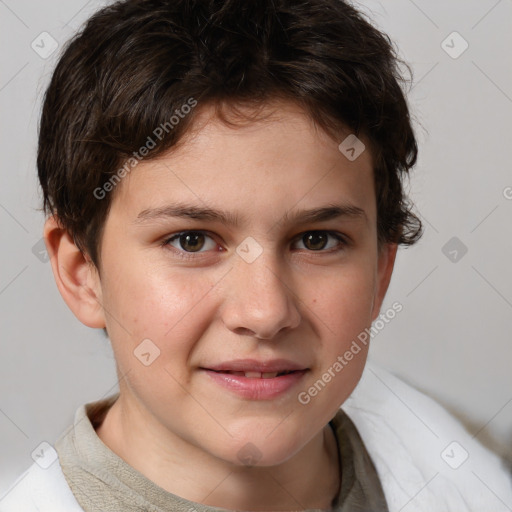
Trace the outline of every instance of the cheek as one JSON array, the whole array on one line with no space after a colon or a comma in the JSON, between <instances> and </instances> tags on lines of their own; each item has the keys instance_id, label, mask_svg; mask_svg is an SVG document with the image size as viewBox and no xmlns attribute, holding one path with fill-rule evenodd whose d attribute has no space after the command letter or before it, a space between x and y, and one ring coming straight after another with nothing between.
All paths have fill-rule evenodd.
<instances>
[{"instance_id":1,"label":"cheek","mask_svg":"<svg viewBox=\"0 0 512 512\"><path fill-rule=\"evenodd\" d=\"M132 270L130 278L123 281L117 279L109 289L105 306L111 312L109 329L111 341L117 365L132 393L137 396L155 412L166 408L161 405L187 399L186 389L190 379L190 355L212 322L215 309L210 293L215 283L203 275L201 279L190 277L186 272L176 273L155 270L139 276Z\"/></svg>"},{"instance_id":2,"label":"cheek","mask_svg":"<svg viewBox=\"0 0 512 512\"><path fill-rule=\"evenodd\" d=\"M374 282L371 271L361 269L337 275L326 281L321 292L317 290L309 304L313 313L309 316L314 318L319 331L318 365L313 376L298 396L299 403L323 411L332 417L353 391L359 381L366 362L369 345L365 331L371 324L371 316L374 293Z\"/></svg>"},{"instance_id":3,"label":"cheek","mask_svg":"<svg viewBox=\"0 0 512 512\"><path fill-rule=\"evenodd\" d=\"M107 284L104 291L104 307L109 313L109 324L107 328L111 334L111 339L115 350L130 354L143 339L150 339L161 351L160 356L161 360L172 358L173 361L182 360L211 321L213 309L207 295L214 285L204 274L201 279L186 272L170 272L164 268L139 273L133 267L129 269L121 269ZM125 271L129 278L121 278Z\"/></svg>"},{"instance_id":4,"label":"cheek","mask_svg":"<svg viewBox=\"0 0 512 512\"><path fill-rule=\"evenodd\" d=\"M367 268L353 268L333 274L315 282L315 286L308 285L307 290L304 291L304 296L313 297L307 302L319 321L318 325L326 332L324 338L331 340L338 340L338 343L347 341L370 325L375 291L375 282L372 271Z\"/></svg>"}]
</instances>

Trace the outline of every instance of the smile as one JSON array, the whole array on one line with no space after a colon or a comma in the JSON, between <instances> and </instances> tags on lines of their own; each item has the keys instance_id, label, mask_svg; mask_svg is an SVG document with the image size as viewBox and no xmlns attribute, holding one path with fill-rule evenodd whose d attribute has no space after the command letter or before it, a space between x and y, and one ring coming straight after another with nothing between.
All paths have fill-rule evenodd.
<instances>
[{"instance_id":1,"label":"smile","mask_svg":"<svg viewBox=\"0 0 512 512\"><path fill-rule=\"evenodd\" d=\"M283 372L268 372L246 371L247 372L239 371L219 371L216 373L222 373L250 378L257 379L265 379L274 378L279 376L286 375L293 372L292 370L288 370Z\"/></svg>"},{"instance_id":2,"label":"smile","mask_svg":"<svg viewBox=\"0 0 512 512\"><path fill-rule=\"evenodd\" d=\"M249 400L271 400L283 396L291 391L300 384L308 370L293 370L282 372L232 371L217 371L209 369L201 369L210 380L220 387L230 392L238 397Z\"/></svg>"}]
</instances>

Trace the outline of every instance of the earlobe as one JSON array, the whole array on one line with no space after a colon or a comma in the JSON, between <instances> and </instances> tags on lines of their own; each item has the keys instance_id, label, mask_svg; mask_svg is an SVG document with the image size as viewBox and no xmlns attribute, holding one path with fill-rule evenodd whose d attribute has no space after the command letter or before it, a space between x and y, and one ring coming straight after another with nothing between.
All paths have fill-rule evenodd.
<instances>
[{"instance_id":1,"label":"earlobe","mask_svg":"<svg viewBox=\"0 0 512 512\"><path fill-rule=\"evenodd\" d=\"M374 321L378 316L391 279L397 252L398 246L397 244L387 243L379 250L378 262L376 286L376 290L372 314L372 321Z\"/></svg>"},{"instance_id":2,"label":"earlobe","mask_svg":"<svg viewBox=\"0 0 512 512\"><path fill-rule=\"evenodd\" d=\"M100 279L96 268L92 262L78 249L69 233L60 225L57 218L53 216L46 221L44 228L44 237L54 276L58 289L67 305L79 320L87 326L95 328L105 328L105 323L102 305Z\"/></svg>"}]
</instances>

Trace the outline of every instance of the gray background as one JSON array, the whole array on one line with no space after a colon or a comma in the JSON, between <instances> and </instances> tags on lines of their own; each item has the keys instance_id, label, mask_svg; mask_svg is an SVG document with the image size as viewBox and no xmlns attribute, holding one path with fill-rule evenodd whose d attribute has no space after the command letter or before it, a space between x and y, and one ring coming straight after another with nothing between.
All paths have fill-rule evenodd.
<instances>
[{"instance_id":1,"label":"gray background","mask_svg":"<svg viewBox=\"0 0 512 512\"><path fill-rule=\"evenodd\" d=\"M420 158L409 187L427 228L423 240L413 248L401 250L384 309L398 300L405 309L374 338L371 357L437 399L461 419L473 435L512 461L512 374L511 370L512 292L512 228L512 176L510 159L512 106L512 0L392 0L384 2L370 1L357 2L379 27L388 32L414 70L414 87L409 94L420 146ZM1 161L0 217L2 241L0 287L1 340L0 379L0 496L17 476L32 463L31 453L43 440L52 443L71 422L77 406L110 394L116 390L114 363L108 341L100 333L84 327L74 318L58 294L49 265L36 256L43 223L36 180L35 149L40 100L62 44L101 3L78 0L48 0L44 2L0 0L1 73L0 77L1 133ZM32 40L39 44L45 30L60 44L58 50L45 60L31 48ZM456 30L470 46L457 59L464 40L449 35Z\"/></svg>"}]
</instances>

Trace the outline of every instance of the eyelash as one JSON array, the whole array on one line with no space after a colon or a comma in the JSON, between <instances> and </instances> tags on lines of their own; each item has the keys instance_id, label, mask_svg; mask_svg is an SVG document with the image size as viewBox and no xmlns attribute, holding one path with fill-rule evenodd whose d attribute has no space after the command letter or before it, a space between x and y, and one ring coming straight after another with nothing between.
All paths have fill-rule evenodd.
<instances>
[{"instance_id":1,"label":"eyelash","mask_svg":"<svg viewBox=\"0 0 512 512\"><path fill-rule=\"evenodd\" d=\"M323 230L310 230L301 233L295 237L293 243L301 241L306 234L317 233L322 233L334 238L338 241L338 246L329 248L317 250L301 249L313 254L330 254L344 250L349 244L349 242L345 236L335 231ZM171 246L171 242L178 240L183 234L197 233L202 234L211 239L216 243L211 235L209 235L207 231L197 230L189 230L176 233L171 236L166 238L161 244L163 247L170 248L179 257L185 259L189 259L201 257L200 255L204 254L209 251L187 251Z\"/></svg>"}]
</instances>

